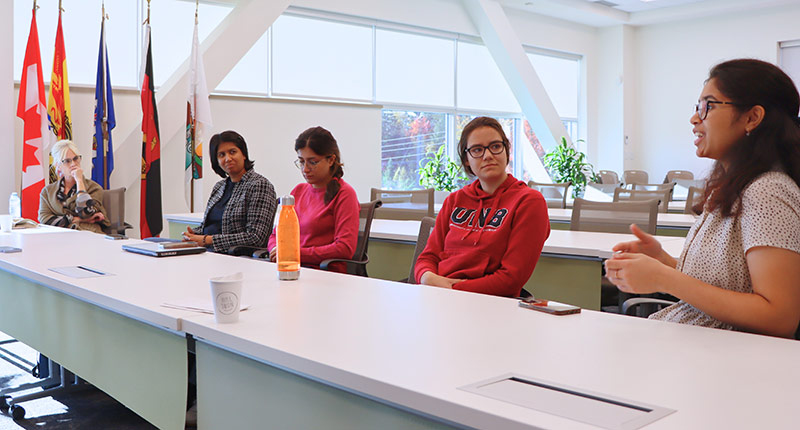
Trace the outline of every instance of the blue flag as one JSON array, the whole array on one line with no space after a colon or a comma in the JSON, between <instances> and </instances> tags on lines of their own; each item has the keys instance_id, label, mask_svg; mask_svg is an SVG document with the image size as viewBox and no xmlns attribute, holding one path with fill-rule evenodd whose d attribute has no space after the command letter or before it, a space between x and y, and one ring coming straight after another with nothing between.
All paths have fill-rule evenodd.
<instances>
[{"instance_id":1,"label":"blue flag","mask_svg":"<svg viewBox=\"0 0 800 430\"><path fill-rule=\"evenodd\" d=\"M110 189L109 178L114 166L113 157L113 149L111 131L116 126L111 83L104 29L105 13L103 13L103 18L101 22L101 31L96 83L94 120L95 130L93 141L92 180L98 183L104 189Z\"/></svg>"}]
</instances>

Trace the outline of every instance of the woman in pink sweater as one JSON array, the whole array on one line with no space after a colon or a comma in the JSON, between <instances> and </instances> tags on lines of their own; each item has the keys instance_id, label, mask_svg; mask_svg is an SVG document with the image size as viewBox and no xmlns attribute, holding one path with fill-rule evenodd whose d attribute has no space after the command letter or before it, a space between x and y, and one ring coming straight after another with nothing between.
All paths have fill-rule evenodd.
<instances>
[{"instance_id":1,"label":"woman in pink sweater","mask_svg":"<svg viewBox=\"0 0 800 430\"><path fill-rule=\"evenodd\" d=\"M355 251L358 235L360 206L354 189L341 178L344 174L339 147L333 135L327 130L318 126L306 130L297 137L295 147L298 157L294 164L300 169L306 182L298 184L291 192L295 199L295 205L300 227L301 264L305 267L319 268L321 262L328 259L351 259ZM274 230L269 240L270 260L276 261L276 234ZM346 269L345 263L332 263L329 267L333 270L344 273Z\"/></svg>"},{"instance_id":2,"label":"woman in pink sweater","mask_svg":"<svg viewBox=\"0 0 800 430\"><path fill-rule=\"evenodd\" d=\"M438 214L434 229L423 252L419 256L415 266L415 278L421 284L445 288L509 297L518 297L533 271L550 231L546 202L541 194L506 172L509 161L509 142L500 124L494 118L478 117L465 126L458 147L462 164L466 172L477 180L448 196Z\"/></svg>"}]
</instances>

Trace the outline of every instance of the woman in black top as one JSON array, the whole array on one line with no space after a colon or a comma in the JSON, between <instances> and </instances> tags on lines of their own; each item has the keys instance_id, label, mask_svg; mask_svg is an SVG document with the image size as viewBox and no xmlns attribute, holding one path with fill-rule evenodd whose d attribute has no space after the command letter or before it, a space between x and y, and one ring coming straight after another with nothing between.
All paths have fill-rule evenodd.
<instances>
[{"instance_id":1,"label":"woman in black top","mask_svg":"<svg viewBox=\"0 0 800 430\"><path fill-rule=\"evenodd\" d=\"M183 235L185 240L192 241L213 251L226 253L231 248L237 246L265 247L272 227L277 204L274 188L270 181L253 170L254 163L249 157L246 143L242 136L234 131L227 131L214 135L210 140L211 165L214 171L224 179L216 183L209 199L201 225L196 228L188 228Z\"/></svg>"}]
</instances>

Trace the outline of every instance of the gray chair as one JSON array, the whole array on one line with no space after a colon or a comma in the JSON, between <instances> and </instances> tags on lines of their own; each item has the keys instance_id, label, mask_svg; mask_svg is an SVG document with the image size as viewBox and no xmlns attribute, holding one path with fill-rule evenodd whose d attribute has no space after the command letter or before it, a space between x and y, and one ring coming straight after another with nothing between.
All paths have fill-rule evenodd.
<instances>
[{"instance_id":1,"label":"gray chair","mask_svg":"<svg viewBox=\"0 0 800 430\"><path fill-rule=\"evenodd\" d=\"M573 205L570 230L618 233L630 233L629 226L634 223L647 233L656 234L658 202L654 199L650 200L606 202L589 201L581 198L576 198Z\"/></svg>"},{"instance_id":2,"label":"gray chair","mask_svg":"<svg viewBox=\"0 0 800 430\"><path fill-rule=\"evenodd\" d=\"M381 200L382 204L381 208L376 212L375 217L379 219L410 220L420 220L424 217L435 217L434 200L434 189L430 188L421 190L390 190L371 188L370 193L370 201Z\"/></svg>"},{"instance_id":3,"label":"gray chair","mask_svg":"<svg viewBox=\"0 0 800 430\"><path fill-rule=\"evenodd\" d=\"M618 183L602 183L588 182L587 186L598 190L611 197L613 197L615 189L620 186Z\"/></svg>"},{"instance_id":4,"label":"gray chair","mask_svg":"<svg viewBox=\"0 0 800 430\"><path fill-rule=\"evenodd\" d=\"M121 187L115 189L103 190L103 206L106 210L107 219L111 224L107 232L109 233L125 235L125 230L133 228L129 223L125 222L125 187Z\"/></svg>"},{"instance_id":5,"label":"gray chair","mask_svg":"<svg viewBox=\"0 0 800 430\"><path fill-rule=\"evenodd\" d=\"M435 224L435 218L429 217L424 217L421 221L417 240L414 253L411 264L408 278L400 282L406 282L412 284L417 284L415 277L415 266L419 256L424 249Z\"/></svg>"},{"instance_id":6,"label":"gray chair","mask_svg":"<svg viewBox=\"0 0 800 430\"><path fill-rule=\"evenodd\" d=\"M662 299L654 297L633 297L625 300L622 305L621 313L630 316L637 316L646 318L651 314L676 303L676 301Z\"/></svg>"},{"instance_id":7,"label":"gray chair","mask_svg":"<svg viewBox=\"0 0 800 430\"><path fill-rule=\"evenodd\" d=\"M694 176L692 172L688 171L678 170L671 170L667 172L663 183L668 183L673 182L678 179L689 180L693 180Z\"/></svg>"},{"instance_id":8,"label":"gray chair","mask_svg":"<svg viewBox=\"0 0 800 430\"><path fill-rule=\"evenodd\" d=\"M622 188L616 188L614 194L613 202L628 201L655 200L657 202L658 212L665 213L667 212L671 190L630 190Z\"/></svg>"},{"instance_id":9,"label":"gray chair","mask_svg":"<svg viewBox=\"0 0 800 430\"><path fill-rule=\"evenodd\" d=\"M374 200L368 203L363 203L360 205L359 222L359 229L356 249L352 259L329 259L325 260L320 263L320 268L324 270L330 270L329 265L334 262L343 262L347 264L347 273L349 274L367 277L366 265L370 261L367 253L372 222L375 215L376 209L380 207L382 203L380 200Z\"/></svg>"},{"instance_id":10,"label":"gray chair","mask_svg":"<svg viewBox=\"0 0 800 430\"><path fill-rule=\"evenodd\" d=\"M528 184L529 187L538 191L542 194L546 201L548 208L558 208L565 209L568 195L568 190L571 184L570 182L562 183L538 183L533 181L529 181Z\"/></svg>"},{"instance_id":11,"label":"gray chair","mask_svg":"<svg viewBox=\"0 0 800 430\"><path fill-rule=\"evenodd\" d=\"M626 185L635 184L648 184L649 176L647 172L640 170L625 170L623 174L623 181Z\"/></svg>"},{"instance_id":12,"label":"gray chair","mask_svg":"<svg viewBox=\"0 0 800 430\"><path fill-rule=\"evenodd\" d=\"M664 191L669 190L668 201L672 201L673 197L673 193L676 185L673 181L669 183L655 184L631 184L630 189L635 190Z\"/></svg>"},{"instance_id":13,"label":"gray chair","mask_svg":"<svg viewBox=\"0 0 800 430\"><path fill-rule=\"evenodd\" d=\"M702 188L694 187L690 187L687 195L686 204L684 211L685 214L697 214L693 208L696 203L702 198L704 191Z\"/></svg>"},{"instance_id":14,"label":"gray chair","mask_svg":"<svg viewBox=\"0 0 800 430\"><path fill-rule=\"evenodd\" d=\"M601 182L600 183L608 185L609 184L613 184L617 187L620 183L619 177L616 172L608 170L599 170L599 174Z\"/></svg>"}]
</instances>

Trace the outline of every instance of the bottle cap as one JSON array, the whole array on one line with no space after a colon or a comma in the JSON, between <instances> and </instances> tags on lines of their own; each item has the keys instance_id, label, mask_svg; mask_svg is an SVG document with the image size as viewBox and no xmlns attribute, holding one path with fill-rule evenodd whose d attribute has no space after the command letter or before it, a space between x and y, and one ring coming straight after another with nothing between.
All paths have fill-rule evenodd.
<instances>
[{"instance_id":1,"label":"bottle cap","mask_svg":"<svg viewBox=\"0 0 800 430\"><path fill-rule=\"evenodd\" d=\"M290 205L294 205L295 203L295 199L293 195L287 195L282 197L281 196L280 202L282 206Z\"/></svg>"}]
</instances>

